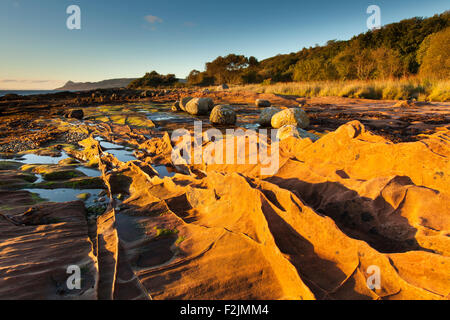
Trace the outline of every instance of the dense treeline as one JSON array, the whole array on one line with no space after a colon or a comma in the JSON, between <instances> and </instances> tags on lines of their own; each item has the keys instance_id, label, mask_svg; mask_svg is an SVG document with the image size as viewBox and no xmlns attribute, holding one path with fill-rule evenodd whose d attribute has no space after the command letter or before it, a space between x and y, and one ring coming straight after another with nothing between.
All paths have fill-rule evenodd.
<instances>
[{"instance_id":1,"label":"dense treeline","mask_svg":"<svg viewBox=\"0 0 450 320\"><path fill-rule=\"evenodd\" d=\"M419 74L428 78L450 78L450 10L445 13L424 19L418 17L387 25L378 30L369 31L363 34L358 35L347 41L330 41L324 46L318 46L304 49L296 53L280 55L258 62L256 58L232 54L225 57L219 57L213 61L206 63L205 71L193 70L188 77L188 85L209 85L225 83L238 84L283 82L298 81L343 80L359 79L360 80L393 78Z\"/></svg>"},{"instance_id":2,"label":"dense treeline","mask_svg":"<svg viewBox=\"0 0 450 320\"><path fill-rule=\"evenodd\" d=\"M419 74L423 79L450 79L450 10L429 18L416 17L387 25L378 30L374 30L358 35L347 41L329 40L326 45L307 48L295 53L282 54L260 61L253 57L231 54L206 63L204 71L195 70L191 71L187 79L187 84L193 86L207 86L226 83L231 84L253 84L262 83L267 84L281 82L305 81L342 80L383 80L415 75ZM153 71L143 77L132 82L129 87L133 88L154 87L163 87L177 85L181 85L173 74L161 75Z\"/></svg>"},{"instance_id":3,"label":"dense treeline","mask_svg":"<svg viewBox=\"0 0 450 320\"><path fill-rule=\"evenodd\" d=\"M149 73L146 73L143 77L135 80L131 82L128 86L130 88L134 88L155 87L160 87L171 86L175 84L178 80L174 74L162 75L156 72L157 71L153 71Z\"/></svg>"}]
</instances>

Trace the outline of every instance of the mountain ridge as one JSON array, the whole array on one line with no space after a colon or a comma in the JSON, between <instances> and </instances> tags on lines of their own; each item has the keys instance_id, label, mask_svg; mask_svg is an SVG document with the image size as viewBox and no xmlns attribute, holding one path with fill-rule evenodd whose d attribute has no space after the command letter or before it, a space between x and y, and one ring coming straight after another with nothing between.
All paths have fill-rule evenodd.
<instances>
[{"instance_id":1,"label":"mountain ridge","mask_svg":"<svg viewBox=\"0 0 450 320\"><path fill-rule=\"evenodd\" d=\"M129 86L127 85L137 78L119 78L117 79L109 79L96 82L74 82L70 80L63 86L54 90L85 90L106 89L124 87Z\"/></svg>"}]
</instances>

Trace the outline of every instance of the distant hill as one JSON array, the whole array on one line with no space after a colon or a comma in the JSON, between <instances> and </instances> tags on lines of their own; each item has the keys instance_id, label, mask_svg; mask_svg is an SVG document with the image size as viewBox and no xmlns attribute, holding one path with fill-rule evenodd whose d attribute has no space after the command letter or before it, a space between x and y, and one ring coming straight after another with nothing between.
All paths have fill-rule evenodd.
<instances>
[{"instance_id":1,"label":"distant hill","mask_svg":"<svg viewBox=\"0 0 450 320\"><path fill-rule=\"evenodd\" d=\"M119 79L113 79L105 80L97 82L77 82L69 81L62 87L55 89L56 90L80 90L78 91L87 90L103 89L116 88L127 87L132 81L137 80L134 78L123 78Z\"/></svg>"}]
</instances>

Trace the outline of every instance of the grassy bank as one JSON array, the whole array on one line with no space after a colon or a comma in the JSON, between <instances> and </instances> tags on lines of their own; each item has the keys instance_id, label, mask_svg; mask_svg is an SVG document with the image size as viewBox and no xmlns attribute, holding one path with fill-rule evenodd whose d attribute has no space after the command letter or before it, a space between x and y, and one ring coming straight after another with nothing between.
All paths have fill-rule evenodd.
<instances>
[{"instance_id":1,"label":"grassy bank","mask_svg":"<svg viewBox=\"0 0 450 320\"><path fill-rule=\"evenodd\" d=\"M260 93L269 93L291 95L309 97L332 96L356 98L398 100L405 100L414 98L420 101L450 101L450 80L438 80L434 81L415 79L401 79L397 80L345 81L295 82L270 84L266 85L262 84L253 85L237 86L230 89L233 90L248 90Z\"/></svg>"}]
</instances>

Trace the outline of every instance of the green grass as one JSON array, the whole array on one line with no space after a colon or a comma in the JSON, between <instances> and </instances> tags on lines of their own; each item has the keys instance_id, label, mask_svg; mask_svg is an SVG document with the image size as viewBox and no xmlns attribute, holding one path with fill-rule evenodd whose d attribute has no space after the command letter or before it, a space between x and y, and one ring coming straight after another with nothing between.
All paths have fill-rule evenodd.
<instances>
[{"instance_id":1,"label":"green grass","mask_svg":"<svg viewBox=\"0 0 450 320\"><path fill-rule=\"evenodd\" d=\"M91 206L90 206L86 208L87 215L97 217L106 212L107 206L103 204L99 204Z\"/></svg>"},{"instance_id":2,"label":"green grass","mask_svg":"<svg viewBox=\"0 0 450 320\"><path fill-rule=\"evenodd\" d=\"M293 95L303 97L323 97L328 96L371 99L398 100L416 99L418 101L436 101L445 102L450 101L450 80L435 80L433 81L414 78L408 79L386 80L375 80L361 81L357 80L347 81L326 81L298 82L250 85L232 87L231 90L248 90L260 93L268 93L288 95Z\"/></svg>"},{"instance_id":3,"label":"green grass","mask_svg":"<svg viewBox=\"0 0 450 320\"><path fill-rule=\"evenodd\" d=\"M186 240L187 239L183 236L179 236L176 241L175 244L177 246L182 245L180 244Z\"/></svg>"},{"instance_id":4,"label":"green grass","mask_svg":"<svg viewBox=\"0 0 450 320\"><path fill-rule=\"evenodd\" d=\"M156 237L158 237L169 236L178 234L179 231L176 229L167 229L154 227L154 228L156 232Z\"/></svg>"},{"instance_id":5,"label":"green grass","mask_svg":"<svg viewBox=\"0 0 450 320\"><path fill-rule=\"evenodd\" d=\"M31 199L33 204L37 204L38 203L47 201L47 199L44 199L39 196L39 194L35 193L31 193Z\"/></svg>"}]
</instances>

